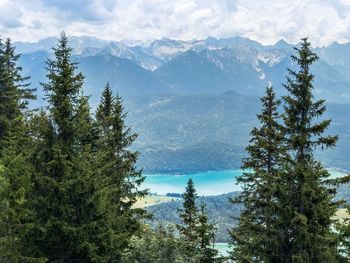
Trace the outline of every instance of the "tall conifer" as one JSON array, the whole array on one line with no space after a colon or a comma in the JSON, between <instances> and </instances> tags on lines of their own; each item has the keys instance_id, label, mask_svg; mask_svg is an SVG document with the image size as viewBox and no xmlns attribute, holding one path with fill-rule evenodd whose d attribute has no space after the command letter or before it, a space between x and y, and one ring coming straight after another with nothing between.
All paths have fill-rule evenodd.
<instances>
[{"instance_id":1,"label":"tall conifer","mask_svg":"<svg viewBox=\"0 0 350 263\"><path fill-rule=\"evenodd\" d=\"M101 102L97 108L96 115L97 142L96 147L98 173L99 179L103 184L105 189L104 193L106 202L106 210L108 210L109 225L111 230L109 238L114 245L108 249L114 260L119 260L123 250L128 247L130 237L140 229L140 218L147 216L143 209L134 208L133 205L137 199L146 195L148 191L139 189L145 178L142 175L142 171L136 168L136 163L139 153L130 149L137 136L125 122L126 115L122 100L118 95L114 97L108 82L102 94Z\"/></svg>"},{"instance_id":2,"label":"tall conifer","mask_svg":"<svg viewBox=\"0 0 350 263\"><path fill-rule=\"evenodd\" d=\"M285 164L281 188L280 206L284 208L280 212L279 225L282 236L279 241L283 249L280 262L335 262L335 237L331 229L333 217L338 204L332 202L335 192L333 188L323 183L330 175L314 157L315 147L330 148L335 146L338 136L324 135L332 120L323 119L318 120L326 112L325 100L314 100L313 91L314 76L309 69L318 58L316 54L312 51L310 42L305 38L301 41L300 48L295 48L297 55L291 57L298 66L300 71L289 70L289 75L285 86L288 93L283 99L285 105L283 118L284 122L285 142L289 150L289 159Z\"/></svg>"},{"instance_id":3,"label":"tall conifer","mask_svg":"<svg viewBox=\"0 0 350 263\"><path fill-rule=\"evenodd\" d=\"M261 133L261 130L254 129L251 144L247 149L250 156L244 161L244 168L252 169L252 173L245 173L238 181L243 184L243 192L236 201L241 202L244 206L238 226L232 232L234 248L233 258L240 262L335 262L337 256L336 237L332 230L332 219L338 204L332 201L336 190L331 186L325 184L329 174L314 157L314 151L316 147L327 148L334 147L338 136L323 135L331 121L322 119L318 121L325 111L324 100L314 101L313 92L313 83L314 77L310 71L310 67L319 57L313 52L307 39L302 39L301 47L296 49L297 55L292 57L293 61L299 66L299 71L289 70L286 87L288 94L283 97L284 103L283 123L281 127L274 121L274 128L268 129L269 133ZM269 150L274 159L273 166L269 161ZM264 123L269 119L258 117ZM262 137L266 140L261 143Z\"/></svg>"},{"instance_id":4,"label":"tall conifer","mask_svg":"<svg viewBox=\"0 0 350 263\"><path fill-rule=\"evenodd\" d=\"M28 195L31 185L30 179L31 167L29 160L30 152L30 140L27 122L27 110L28 100L36 98L33 94L34 90L28 88L28 82L29 77L22 77L22 69L18 64L19 55L15 53L15 49L8 38L5 43L0 41L0 161L2 164L0 184L1 191L0 200L0 262L21 262L31 259L25 254L23 235L27 228L29 211L27 204ZM34 257L30 260L34 261Z\"/></svg>"},{"instance_id":5,"label":"tall conifer","mask_svg":"<svg viewBox=\"0 0 350 263\"><path fill-rule=\"evenodd\" d=\"M280 117L278 113L278 107L281 101L277 100L272 87L267 87L265 96L261 98L262 106L262 112L257 116L260 123L260 126L252 130L250 143L246 150L249 155L244 161L243 168L245 172L237 180L241 185L243 190L239 196L231 201L234 203L242 204L244 207L237 226L231 232L234 249L231 257L238 262L278 262L274 251L278 242L274 228L277 205L276 201L276 197L278 193L278 172L285 157L285 148L283 145L283 133L278 122Z\"/></svg>"},{"instance_id":6,"label":"tall conifer","mask_svg":"<svg viewBox=\"0 0 350 263\"><path fill-rule=\"evenodd\" d=\"M219 252L214 248L215 240L215 228L214 224L209 223L209 221L207 213L205 204L201 203L198 215L198 222L196 228L196 233L199 250L199 263L211 263L215 262L215 258Z\"/></svg>"},{"instance_id":7,"label":"tall conifer","mask_svg":"<svg viewBox=\"0 0 350 263\"><path fill-rule=\"evenodd\" d=\"M214 262L216 256L218 252L214 247L215 230L215 226L209 222L204 203L202 202L199 210L196 203L198 196L194 186L193 179L189 178L186 189L182 196L183 200L182 207L178 209L179 215L181 220L181 224L176 226L180 232L181 244L182 250L187 261L188 262Z\"/></svg>"},{"instance_id":8,"label":"tall conifer","mask_svg":"<svg viewBox=\"0 0 350 263\"><path fill-rule=\"evenodd\" d=\"M198 197L195 189L194 184L192 179L189 179L187 185L185 193L182 195L183 201L183 207L179 209L180 215L180 217L182 221L182 226L179 227L181 233L183 234L187 241L192 242L196 241L196 233L195 231L197 219L197 214L198 210L196 204L197 197Z\"/></svg>"},{"instance_id":9,"label":"tall conifer","mask_svg":"<svg viewBox=\"0 0 350 263\"><path fill-rule=\"evenodd\" d=\"M30 85L28 81L30 77L22 75L22 68L18 64L18 59L20 58L20 54L16 54L15 50L9 38L4 42L0 41L0 151L2 146L1 141L6 136L7 132L12 126L11 122L19 117L23 117L28 108L27 107L30 100L35 99L34 90L27 87Z\"/></svg>"},{"instance_id":10,"label":"tall conifer","mask_svg":"<svg viewBox=\"0 0 350 263\"><path fill-rule=\"evenodd\" d=\"M68 39L63 33L54 52L54 58L47 62L47 74L48 82L42 84L45 91L48 104L48 113L44 112L35 118L37 123L34 130L37 143L33 156L35 171L32 204L35 215L33 226L27 237L27 242L32 244L31 252L38 256L47 258L51 262L98 262L106 260L105 254L102 247L103 241L102 236L109 231L104 224L106 212L103 208L103 202L100 194L101 190L99 181L95 174L93 148L93 126L87 98L81 95L83 77L82 73L76 73L77 65L71 58L72 50L68 45Z\"/></svg>"},{"instance_id":11,"label":"tall conifer","mask_svg":"<svg viewBox=\"0 0 350 263\"><path fill-rule=\"evenodd\" d=\"M198 197L194 185L193 180L190 178L188 181L186 189L182 196L183 200L182 207L178 209L179 214L181 221L181 225L177 225L179 230L184 239L184 252L187 258L195 260L194 257L198 252L198 245L197 234L196 230L198 218L198 210L196 205L196 201Z\"/></svg>"}]
</instances>

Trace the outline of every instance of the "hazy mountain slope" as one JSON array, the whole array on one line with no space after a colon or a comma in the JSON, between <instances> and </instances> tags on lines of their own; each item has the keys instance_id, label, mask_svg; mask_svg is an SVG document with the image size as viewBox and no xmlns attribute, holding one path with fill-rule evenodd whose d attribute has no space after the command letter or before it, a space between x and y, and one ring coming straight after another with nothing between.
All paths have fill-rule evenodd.
<instances>
[{"instance_id":1,"label":"hazy mountain slope","mask_svg":"<svg viewBox=\"0 0 350 263\"><path fill-rule=\"evenodd\" d=\"M19 60L19 64L22 66L24 74L31 77L30 81L31 87L36 89L37 100L31 102L31 105L35 107L41 107L44 103L43 99L44 95L40 82L46 81L46 61L49 56L49 52L42 50L38 50L40 51L36 51L23 54L22 55Z\"/></svg>"},{"instance_id":2,"label":"hazy mountain slope","mask_svg":"<svg viewBox=\"0 0 350 263\"><path fill-rule=\"evenodd\" d=\"M160 79L171 87L172 91L185 94L198 94L202 93L217 94L232 89L234 84L229 76L228 78L225 73L207 59L192 51L188 51L183 54L179 55L169 62L163 65L155 71L156 74Z\"/></svg>"},{"instance_id":3,"label":"hazy mountain slope","mask_svg":"<svg viewBox=\"0 0 350 263\"><path fill-rule=\"evenodd\" d=\"M332 44L326 47L321 48L317 48L316 51L323 60L326 61L329 65L336 66L342 66L348 69L350 68L350 43L342 44L336 43L332 43Z\"/></svg>"},{"instance_id":4,"label":"hazy mountain slope","mask_svg":"<svg viewBox=\"0 0 350 263\"><path fill-rule=\"evenodd\" d=\"M128 59L121 58L111 55L105 54L103 55L99 55L80 58L76 58L76 61L79 62L79 69L85 76L85 81L84 86L86 94L91 95L93 105L96 105L101 92L107 81L109 82L113 90L118 91L123 96L136 96L147 95L157 93L162 93L169 92L169 88L156 78L153 76L152 72L145 69Z\"/></svg>"},{"instance_id":5,"label":"hazy mountain slope","mask_svg":"<svg viewBox=\"0 0 350 263\"><path fill-rule=\"evenodd\" d=\"M194 95L190 96L180 95L169 95L155 96L147 98L130 98L126 99L126 106L129 111L129 120L138 131L141 132L140 138L148 144L152 143L172 146L173 145L189 146L197 143L201 143L209 141L215 141L227 143L237 142L236 144L242 145L246 143L246 139L250 128L255 122L255 115L259 109L258 98L253 96L244 96L234 92L227 92L220 95Z\"/></svg>"},{"instance_id":6,"label":"hazy mountain slope","mask_svg":"<svg viewBox=\"0 0 350 263\"><path fill-rule=\"evenodd\" d=\"M220 95L194 95L190 96L180 95L168 95L131 98L125 98L126 108L129 112L128 121L135 131L140 134L135 146L141 153L139 165L149 172L168 172L201 171L223 169L230 169L240 167L248 137L251 128L256 122L255 115L258 111L258 97L244 96L234 92L228 92Z\"/></svg>"},{"instance_id":7,"label":"hazy mountain slope","mask_svg":"<svg viewBox=\"0 0 350 263\"><path fill-rule=\"evenodd\" d=\"M330 128L328 132L330 134L335 134L339 135L339 140L336 147L333 149L327 150L323 152L319 151L318 155L327 167L339 167L350 171L350 112L350 104L337 104L331 103L327 105L327 110L325 116L327 118L331 118L332 122Z\"/></svg>"},{"instance_id":8,"label":"hazy mountain slope","mask_svg":"<svg viewBox=\"0 0 350 263\"><path fill-rule=\"evenodd\" d=\"M286 93L283 85L288 68L296 68L290 57L293 45L280 41L274 45L264 46L255 41L238 37L224 39L208 38L203 40L181 41L166 39L156 40L150 43L130 43L126 41L110 42L88 37L72 37L70 41L77 54L72 58L79 63L79 69L86 77L84 87L86 95L91 95L90 101L94 109L100 98L100 94L106 82L110 82L112 89L124 98L129 114L128 121L140 135L136 146L141 152L140 166L145 167L147 171L191 171L211 169L238 168L248 141L250 129L256 124L255 114L259 112L260 103L257 97L263 95L265 85L273 84L279 95ZM348 154L350 150L350 139L349 106L333 104L338 103L349 104L350 98L350 69L349 44L333 44L329 46L316 49L321 58L312 68L316 77L315 90L315 98L325 98L329 104L328 116L333 118L332 132L340 135L340 140L336 149L319 154L326 165L350 169ZM48 38L35 43L16 43L19 50L25 52L20 60L25 73L32 76L32 86L38 89L37 93L39 99L34 106L41 106L43 94L39 82L45 81L45 60L52 55L50 48L57 41L53 38Z\"/></svg>"},{"instance_id":9,"label":"hazy mountain slope","mask_svg":"<svg viewBox=\"0 0 350 263\"><path fill-rule=\"evenodd\" d=\"M149 172L181 172L230 169L239 168L241 164L241 160L245 153L244 149L248 143L250 130L257 124L256 115L260 109L260 103L258 97L241 95L234 92L228 92L221 95L193 95L189 96L171 95L153 96L133 98L126 98L126 107L129 112L128 121L140 135L135 146L141 153L139 165ZM350 170L350 165L348 156L350 141L350 105L344 105L328 103L327 118L332 118L332 124L329 133L334 134L339 134L338 146L334 149L321 152L317 155L327 167L337 167Z\"/></svg>"},{"instance_id":10,"label":"hazy mountain slope","mask_svg":"<svg viewBox=\"0 0 350 263\"><path fill-rule=\"evenodd\" d=\"M36 42L16 42L14 43L16 47L18 52L22 53L26 53L41 50L52 52L52 47L56 46L58 38L54 37L49 37L40 40ZM69 45L73 48L75 53L78 54L85 48L101 48L107 45L110 42L93 37L89 36L70 36L69 39Z\"/></svg>"},{"instance_id":11,"label":"hazy mountain slope","mask_svg":"<svg viewBox=\"0 0 350 263\"><path fill-rule=\"evenodd\" d=\"M90 37L71 37L70 41L78 60L90 64L94 63L92 57L96 57L96 63L102 68L98 69L99 74L89 75L95 72L85 65L87 76L86 88L88 92L95 91L97 85L109 81L117 82L113 88L120 89L121 95L144 94L148 89L150 93L159 92L177 92L183 94L219 94L228 90L234 90L243 94L262 95L264 87L270 83L274 85L279 94L283 94L283 85L288 67L293 69L294 65L290 58L294 47L284 41L279 41L274 45L264 46L255 41L240 37L217 39L212 37L202 40L182 41L167 39L156 40L150 43L130 43L126 41L110 42ZM313 68L316 79L317 89L315 93L317 97L325 97L332 102L348 103L350 99L350 77L348 73L350 69L349 44L333 44L329 46L315 49L322 58ZM20 51L24 52L37 50L31 53L32 63L36 65L38 59L32 56L41 49L51 52L51 46L55 45L55 38L47 38L34 43L15 43ZM103 63L99 62L101 56L111 56L130 61L139 66L126 66L131 62L110 63L110 59L105 59ZM41 71L32 69L33 81L42 80ZM117 74L110 74L115 70ZM123 69L129 69L128 73Z\"/></svg>"},{"instance_id":12,"label":"hazy mountain slope","mask_svg":"<svg viewBox=\"0 0 350 263\"><path fill-rule=\"evenodd\" d=\"M170 89L154 76L153 72L147 70L128 59L122 58L108 54L95 54L97 55L84 57L78 56L72 57L79 64L78 71L82 72L85 77L84 86L84 91L86 95L91 95L91 102L93 107L95 107L100 97L100 95L107 81L110 82L111 88L122 96L138 96L163 93L170 93ZM41 106L43 103L42 99L44 94L39 82L46 82L46 60L50 57L50 53L42 50L23 54L20 59L20 64L23 68L24 74L31 76L32 87L37 88L37 94L38 100L34 106Z\"/></svg>"},{"instance_id":13,"label":"hazy mountain slope","mask_svg":"<svg viewBox=\"0 0 350 263\"><path fill-rule=\"evenodd\" d=\"M155 57L164 62L166 62L170 60L176 56L177 55L187 51L191 48L193 47L192 43L190 42L178 40L174 40L166 38L161 38L163 39L156 40L150 43L150 45L144 47L145 52L151 54Z\"/></svg>"}]
</instances>

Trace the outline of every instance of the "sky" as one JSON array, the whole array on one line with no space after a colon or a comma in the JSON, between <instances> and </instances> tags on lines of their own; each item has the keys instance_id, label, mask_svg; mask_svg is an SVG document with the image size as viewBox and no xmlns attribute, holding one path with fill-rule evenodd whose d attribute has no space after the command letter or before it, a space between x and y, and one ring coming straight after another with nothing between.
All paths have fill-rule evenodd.
<instances>
[{"instance_id":1,"label":"sky","mask_svg":"<svg viewBox=\"0 0 350 263\"><path fill-rule=\"evenodd\" d=\"M317 46L324 46L336 41L340 43L350 42L350 0L0 0L0 37L9 37L15 41L28 41L32 42L50 36L58 36L63 29L70 36L77 36L86 35L108 40L118 40L127 39L147 41L164 37L183 40L202 39L210 36L221 38L236 36L247 37L265 44L273 44L282 38L291 43L296 43L302 37L308 36L313 44Z\"/></svg>"}]
</instances>

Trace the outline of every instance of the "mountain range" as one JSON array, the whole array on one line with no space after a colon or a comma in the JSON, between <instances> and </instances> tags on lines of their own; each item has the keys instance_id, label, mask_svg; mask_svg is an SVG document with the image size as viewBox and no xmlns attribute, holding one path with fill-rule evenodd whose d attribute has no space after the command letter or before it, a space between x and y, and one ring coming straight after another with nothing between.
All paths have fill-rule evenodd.
<instances>
[{"instance_id":1,"label":"mountain range","mask_svg":"<svg viewBox=\"0 0 350 263\"><path fill-rule=\"evenodd\" d=\"M259 112L259 96L263 95L265 86L273 85L279 96L286 94L283 85L288 68L295 69L295 64L291 58L294 46L282 40L273 45L263 45L250 39L239 37L220 39L209 37L203 40L182 41L165 38L149 42L133 41L107 41L85 36L81 37L73 37L69 39L73 52L73 60L79 63L79 70L85 75L84 93L91 96L90 101L93 109L97 104L102 90L108 80L114 91L119 93L124 99L129 114L128 121L140 135L135 146L141 153L140 166L151 172L172 172L238 168L249 138L249 131L256 123L255 115ZM333 118L333 125L331 131L340 135L339 147L326 154L320 153L320 158L328 165L350 170L350 163L345 156L350 150L350 123L348 117L350 113L350 44L334 43L325 47L318 47L314 49L321 59L311 68L316 77L315 86L315 98L327 98L329 111L328 116ZM32 87L37 88L38 101L33 106L37 107L45 104L39 82L45 82L45 61L52 56L52 47L56 45L57 38L46 38L34 43L15 42L16 50L22 54L20 61L25 73L31 76Z\"/></svg>"}]
</instances>

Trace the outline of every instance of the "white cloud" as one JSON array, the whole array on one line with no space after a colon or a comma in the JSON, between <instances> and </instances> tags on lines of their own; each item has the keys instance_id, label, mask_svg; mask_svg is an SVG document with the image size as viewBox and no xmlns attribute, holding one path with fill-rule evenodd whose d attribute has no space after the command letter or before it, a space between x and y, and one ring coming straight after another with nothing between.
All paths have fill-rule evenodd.
<instances>
[{"instance_id":1,"label":"white cloud","mask_svg":"<svg viewBox=\"0 0 350 263\"><path fill-rule=\"evenodd\" d=\"M314 45L327 45L334 41L345 42L350 41L350 0L214 0L134 0L130 1L118 0L14 0L10 1L0 0L0 27L2 34L17 40L27 40L32 41L49 36L57 36L62 29L66 30L69 35L90 35L110 40L131 39L147 40L164 37L179 39L185 39L204 38L208 36L223 37L238 35L254 39L266 44L271 44L283 38L291 42L297 42L300 37L309 36Z\"/></svg>"},{"instance_id":2,"label":"white cloud","mask_svg":"<svg viewBox=\"0 0 350 263\"><path fill-rule=\"evenodd\" d=\"M20 27L23 25L20 19L23 15L21 11L17 6L10 2L6 1L0 1L0 28L4 30Z\"/></svg>"}]
</instances>

